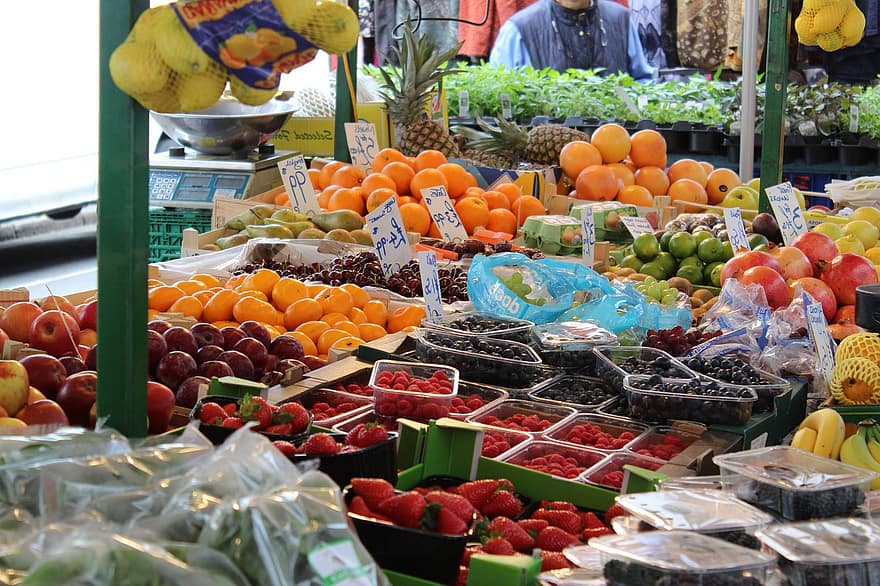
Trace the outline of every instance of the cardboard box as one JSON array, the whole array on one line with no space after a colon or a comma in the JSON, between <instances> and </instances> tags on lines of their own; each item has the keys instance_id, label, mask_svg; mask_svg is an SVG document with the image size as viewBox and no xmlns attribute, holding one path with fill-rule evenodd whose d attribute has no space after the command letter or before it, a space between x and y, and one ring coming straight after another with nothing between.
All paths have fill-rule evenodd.
<instances>
[{"instance_id":1,"label":"cardboard box","mask_svg":"<svg viewBox=\"0 0 880 586\"><path fill-rule=\"evenodd\" d=\"M305 156L324 156L333 157L334 151L335 122L333 118L316 118L291 116L281 129L276 133L273 139L276 148L301 152ZM357 106L358 121L369 122L375 124L378 143L377 150L391 146L393 142L393 125L389 117L385 112L385 102L360 102Z\"/></svg>"},{"instance_id":2,"label":"cardboard box","mask_svg":"<svg viewBox=\"0 0 880 586\"><path fill-rule=\"evenodd\" d=\"M274 206L275 197L281 193L285 193L285 188L280 186L246 199L239 199L222 196L215 196L212 203L211 228L216 229L223 228L229 219L250 208L260 204L268 204L277 209L282 206Z\"/></svg>"}]
</instances>

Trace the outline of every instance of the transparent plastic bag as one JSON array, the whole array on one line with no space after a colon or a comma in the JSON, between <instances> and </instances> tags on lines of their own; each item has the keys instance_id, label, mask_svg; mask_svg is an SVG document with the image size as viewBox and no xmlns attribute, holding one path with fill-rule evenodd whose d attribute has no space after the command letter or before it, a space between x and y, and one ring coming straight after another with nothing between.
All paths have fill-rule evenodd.
<instances>
[{"instance_id":1,"label":"transparent plastic bag","mask_svg":"<svg viewBox=\"0 0 880 586\"><path fill-rule=\"evenodd\" d=\"M726 280L719 295L718 300L704 315L700 324L700 328L707 331L714 331L719 330L727 332L745 328L761 349L765 345L768 325L771 313L763 288L758 285L744 285L732 278Z\"/></svg>"},{"instance_id":2,"label":"transparent plastic bag","mask_svg":"<svg viewBox=\"0 0 880 586\"><path fill-rule=\"evenodd\" d=\"M818 367L819 360L813 343L808 334L807 324L804 309L804 294L809 302L815 301L798 286L790 304L786 307L777 309L772 313L767 332L767 342L760 355L758 363L761 368L779 376L795 376L812 378L814 382L813 387L827 394L828 384Z\"/></svg>"},{"instance_id":3,"label":"transparent plastic bag","mask_svg":"<svg viewBox=\"0 0 880 586\"><path fill-rule=\"evenodd\" d=\"M0 435L0 470L10 467L26 466L50 460L103 455L109 456L122 454L131 450L128 440L114 429L106 428L92 430L76 427L64 427L47 434L33 435Z\"/></svg>"}]
</instances>

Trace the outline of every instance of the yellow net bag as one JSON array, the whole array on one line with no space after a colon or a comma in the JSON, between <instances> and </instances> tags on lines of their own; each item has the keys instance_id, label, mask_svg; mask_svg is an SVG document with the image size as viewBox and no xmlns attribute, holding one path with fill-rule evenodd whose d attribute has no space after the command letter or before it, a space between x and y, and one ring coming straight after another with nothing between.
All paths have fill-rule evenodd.
<instances>
[{"instance_id":1,"label":"yellow net bag","mask_svg":"<svg viewBox=\"0 0 880 586\"><path fill-rule=\"evenodd\" d=\"M795 21L795 30L799 38L799 42L804 45L818 46L825 51L831 52L858 44L863 37L865 26L865 17L853 0L804 0L802 9Z\"/></svg>"},{"instance_id":2,"label":"yellow net bag","mask_svg":"<svg viewBox=\"0 0 880 586\"><path fill-rule=\"evenodd\" d=\"M843 405L860 404L880 404L880 367L867 358L857 357L843 360L835 365L829 386L832 396L836 402Z\"/></svg>"},{"instance_id":3,"label":"yellow net bag","mask_svg":"<svg viewBox=\"0 0 880 586\"><path fill-rule=\"evenodd\" d=\"M840 342L835 353L835 361L839 363L851 358L865 358L880 366L880 334L869 332L855 334L849 335Z\"/></svg>"},{"instance_id":4,"label":"yellow net bag","mask_svg":"<svg viewBox=\"0 0 880 586\"><path fill-rule=\"evenodd\" d=\"M168 113L197 111L210 107L220 99L228 83L231 94L242 103L255 106L265 103L275 96L282 75L312 60L319 49L332 53L345 53L357 44L359 29L358 17L346 4L328 0L182 0L172 4L154 7L141 14L126 39L111 55L109 65L111 76L116 86L148 109Z\"/></svg>"}]
</instances>

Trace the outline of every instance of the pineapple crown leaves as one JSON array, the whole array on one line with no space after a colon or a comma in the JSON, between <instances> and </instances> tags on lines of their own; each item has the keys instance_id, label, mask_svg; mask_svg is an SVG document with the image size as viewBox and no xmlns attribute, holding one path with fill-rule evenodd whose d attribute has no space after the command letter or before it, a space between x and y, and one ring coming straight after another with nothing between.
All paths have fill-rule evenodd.
<instances>
[{"instance_id":1,"label":"pineapple crown leaves","mask_svg":"<svg viewBox=\"0 0 880 586\"><path fill-rule=\"evenodd\" d=\"M468 142L469 147L492 153L514 152L518 153L524 150L528 139L527 131L519 127L515 122L509 121L501 117L497 118L498 126L493 126L479 116L474 120L481 130L461 125L451 126L452 131L464 137Z\"/></svg>"}]
</instances>

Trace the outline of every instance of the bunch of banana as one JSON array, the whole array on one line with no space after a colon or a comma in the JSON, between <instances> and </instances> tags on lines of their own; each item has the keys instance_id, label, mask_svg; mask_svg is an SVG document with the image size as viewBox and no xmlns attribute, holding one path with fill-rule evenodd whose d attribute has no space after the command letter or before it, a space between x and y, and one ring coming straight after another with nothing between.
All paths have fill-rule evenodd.
<instances>
[{"instance_id":1,"label":"bunch of banana","mask_svg":"<svg viewBox=\"0 0 880 586\"><path fill-rule=\"evenodd\" d=\"M840 414L835 410L828 408L823 408L812 413L804 419L795 433L791 443L792 447L799 448L830 459L838 459L841 448L845 438L845 424Z\"/></svg>"},{"instance_id":2,"label":"bunch of banana","mask_svg":"<svg viewBox=\"0 0 880 586\"><path fill-rule=\"evenodd\" d=\"M857 432L845 440L840 449L840 461L849 464L861 467L874 472L880 473L880 426L872 419L860 421ZM880 489L880 475L871 482L871 490Z\"/></svg>"}]
</instances>

